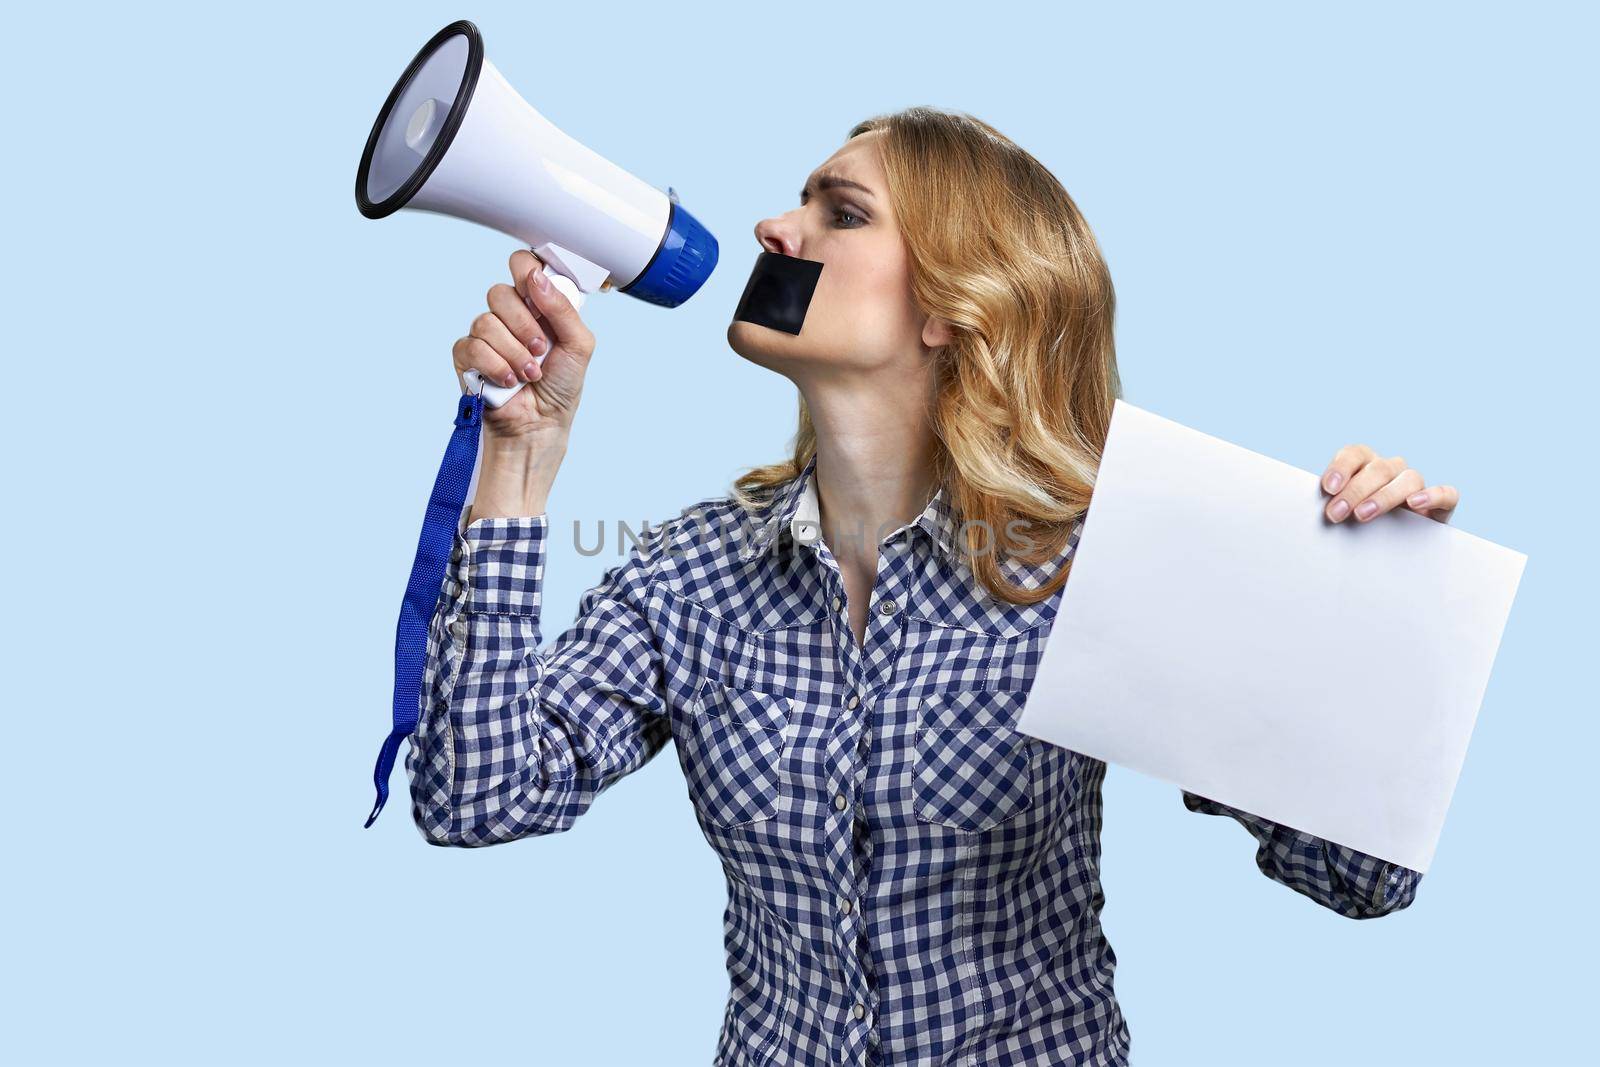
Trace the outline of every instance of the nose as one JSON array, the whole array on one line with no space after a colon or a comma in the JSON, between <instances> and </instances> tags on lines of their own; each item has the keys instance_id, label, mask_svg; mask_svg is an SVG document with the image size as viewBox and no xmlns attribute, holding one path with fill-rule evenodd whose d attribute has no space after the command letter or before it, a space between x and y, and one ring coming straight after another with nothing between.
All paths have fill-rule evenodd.
<instances>
[{"instance_id":1,"label":"nose","mask_svg":"<svg viewBox=\"0 0 1600 1067\"><path fill-rule=\"evenodd\" d=\"M799 242L797 228L784 216L761 220L756 226L755 235L764 250L795 257L799 257Z\"/></svg>"}]
</instances>

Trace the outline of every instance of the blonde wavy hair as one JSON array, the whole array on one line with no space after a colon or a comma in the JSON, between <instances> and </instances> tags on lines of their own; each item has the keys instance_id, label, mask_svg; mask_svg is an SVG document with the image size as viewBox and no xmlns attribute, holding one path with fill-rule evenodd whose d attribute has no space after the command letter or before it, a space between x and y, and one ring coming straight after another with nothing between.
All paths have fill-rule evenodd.
<instances>
[{"instance_id":1,"label":"blonde wavy hair","mask_svg":"<svg viewBox=\"0 0 1600 1067\"><path fill-rule=\"evenodd\" d=\"M963 526L962 551L977 580L996 597L1017 604L1039 603L1066 582L1071 560L1039 587L1013 585L1002 572L1003 557L1038 566L1062 554L1074 525L1087 509L1116 398L1122 396L1113 338L1115 299L1112 281L1092 231L1060 182L1037 159L986 123L963 113L916 107L866 119L850 129L849 138L878 130L889 195L908 252L913 298L921 311L950 322L954 340L934 351L936 384L931 416L936 439L935 472ZM802 394L792 458L752 468L735 479L732 496L747 508L757 506L780 485L795 478L816 452L815 429ZM1019 542L1011 539L1019 520L1027 535Z\"/></svg>"}]
</instances>

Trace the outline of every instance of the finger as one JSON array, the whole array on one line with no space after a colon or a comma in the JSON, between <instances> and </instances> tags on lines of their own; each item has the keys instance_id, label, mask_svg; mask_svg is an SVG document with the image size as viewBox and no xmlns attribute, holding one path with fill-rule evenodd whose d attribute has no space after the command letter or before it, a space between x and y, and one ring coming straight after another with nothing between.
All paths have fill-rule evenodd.
<instances>
[{"instance_id":1,"label":"finger","mask_svg":"<svg viewBox=\"0 0 1600 1067\"><path fill-rule=\"evenodd\" d=\"M475 369L487 379L507 387L514 386L518 380L511 367L494 349L488 342L478 337L469 336L456 340L452 351L459 378L468 369Z\"/></svg>"},{"instance_id":2,"label":"finger","mask_svg":"<svg viewBox=\"0 0 1600 1067\"><path fill-rule=\"evenodd\" d=\"M1337 493L1354 475L1363 465L1376 457L1376 453L1366 445L1356 444L1345 446L1336 453L1321 479L1322 488L1329 494Z\"/></svg>"},{"instance_id":3,"label":"finger","mask_svg":"<svg viewBox=\"0 0 1600 1067\"><path fill-rule=\"evenodd\" d=\"M1358 522L1367 522L1379 515L1402 504L1407 496L1421 488L1425 483L1419 472L1407 467L1396 477L1355 506L1353 513Z\"/></svg>"},{"instance_id":4,"label":"finger","mask_svg":"<svg viewBox=\"0 0 1600 1067\"><path fill-rule=\"evenodd\" d=\"M590 356L594 347L594 338L570 300L551 283L543 270L532 272L528 287L537 310L553 334L550 338L552 345L560 346L582 357Z\"/></svg>"},{"instance_id":5,"label":"finger","mask_svg":"<svg viewBox=\"0 0 1600 1067\"><path fill-rule=\"evenodd\" d=\"M526 351L526 355L507 355L517 360L515 366L522 367L525 362L535 362L548 352L550 342L544 328L513 287L499 283L489 290L487 300L490 309L509 332Z\"/></svg>"},{"instance_id":6,"label":"finger","mask_svg":"<svg viewBox=\"0 0 1600 1067\"><path fill-rule=\"evenodd\" d=\"M1448 513L1454 509L1459 499L1458 491L1452 486L1446 485L1430 486L1415 492L1407 499L1407 505L1413 510L1431 517L1436 517L1441 513Z\"/></svg>"},{"instance_id":7,"label":"finger","mask_svg":"<svg viewBox=\"0 0 1600 1067\"><path fill-rule=\"evenodd\" d=\"M533 354L507 330L506 325L494 312L484 312L472 321L472 330L466 331L469 336L490 342L490 346L520 378L528 378L527 368L533 361Z\"/></svg>"},{"instance_id":8,"label":"finger","mask_svg":"<svg viewBox=\"0 0 1600 1067\"><path fill-rule=\"evenodd\" d=\"M493 312L484 312L472 321L472 336L488 341L496 353L525 381L539 381L539 353L542 347L531 349L516 338L508 326ZM506 290L512 300L517 299L517 295L508 284Z\"/></svg>"},{"instance_id":9,"label":"finger","mask_svg":"<svg viewBox=\"0 0 1600 1067\"><path fill-rule=\"evenodd\" d=\"M534 270L543 268L543 261L534 253L524 248L512 253L509 264L514 286L518 293L525 299L529 299L527 283L529 276Z\"/></svg>"},{"instance_id":10,"label":"finger","mask_svg":"<svg viewBox=\"0 0 1600 1067\"><path fill-rule=\"evenodd\" d=\"M512 254L510 261L514 287L530 315L533 315L548 345L553 342L554 331L539 314L539 309L531 295L531 279L535 273L544 269L545 264L541 257L526 249L521 249Z\"/></svg>"},{"instance_id":11,"label":"finger","mask_svg":"<svg viewBox=\"0 0 1600 1067\"><path fill-rule=\"evenodd\" d=\"M1374 456L1353 473L1346 484L1325 507L1325 514L1330 521L1339 522L1348 517L1358 505L1391 481L1406 467L1402 457L1383 458Z\"/></svg>"}]
</instances>

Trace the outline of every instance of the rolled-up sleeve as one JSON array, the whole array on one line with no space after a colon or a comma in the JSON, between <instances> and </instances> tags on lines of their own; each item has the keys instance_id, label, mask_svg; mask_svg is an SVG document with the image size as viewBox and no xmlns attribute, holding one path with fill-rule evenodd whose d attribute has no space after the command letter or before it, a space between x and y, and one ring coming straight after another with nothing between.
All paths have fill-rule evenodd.
<instances>
[{"instance_id":1,"label":"rolled-up sleeve","mask_svg":"<svg viewBox=\"0 0 1600 1067\"><path fill-rule=\"evenodd\" d=\"M1255 862L1264 875L1345 916L1358 919L1375 918L1403 909L1413 902L1422 873L1294 829L1184 790L1182 796L1187 810L1230 817L1245 827L1258 843Z\"/></svg>"},{"instance_id":2,"label":"rolled-up sleeve","mask_svg":"<svg viewBox=\"0 0 1600 1067\"><path fill-rule=\"evenodd\" d=\"M414 822L429 843L444 846L481 846L568 830L603 791L653 758L671 737L660 652L644 611L658 536L641 538L628 558L606 570L601 581L581 596L576 621L546 649L540 649L542 586L548 535L548 516L483 519L458 532L455 549L431 623L418 720L407 760Z\"/></svg>"}]
</instances>

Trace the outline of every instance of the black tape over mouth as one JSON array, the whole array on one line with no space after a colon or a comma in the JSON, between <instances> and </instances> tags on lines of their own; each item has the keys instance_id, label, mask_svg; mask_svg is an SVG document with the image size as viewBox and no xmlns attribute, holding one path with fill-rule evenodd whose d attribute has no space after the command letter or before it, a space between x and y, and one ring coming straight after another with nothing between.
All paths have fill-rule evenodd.
<instances>
[{"instance_id":1,"label":"black tape over mouth","mask_svg":"<svg viewBox=\"0 0 1600 1067\"><path fill-rule=\"evenodd\" d=\"M747 284L734 312L733 320L749 322L792 334L799 334L823 265L820 261L804 259L764 250L758 256Z\"/></svg>"}]
</instances>

